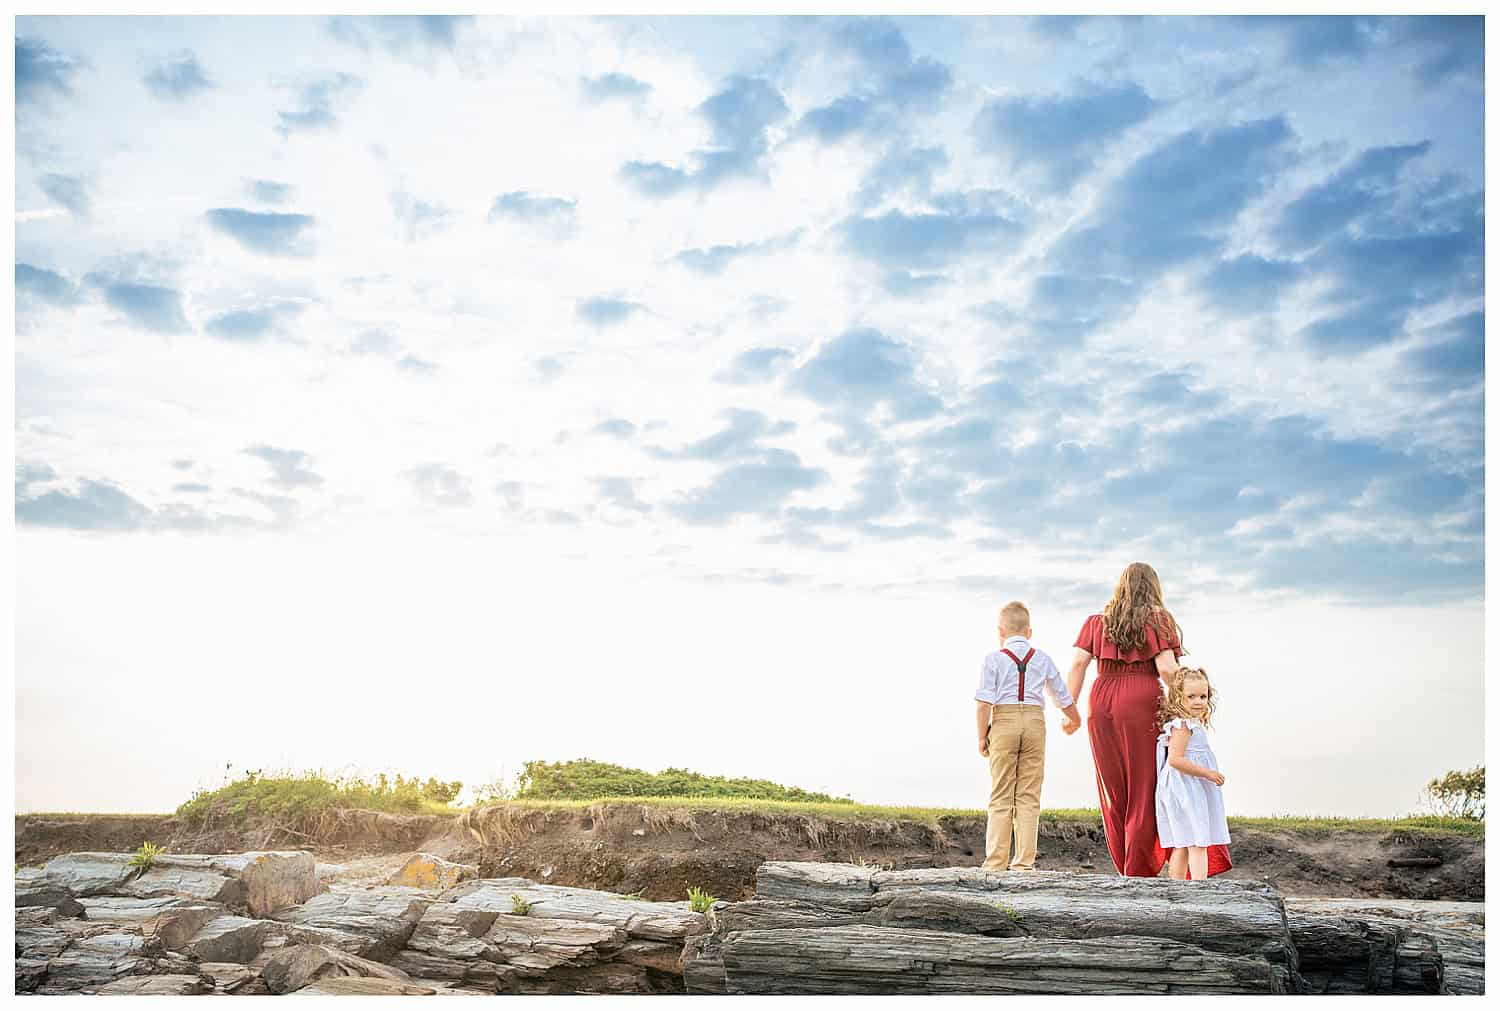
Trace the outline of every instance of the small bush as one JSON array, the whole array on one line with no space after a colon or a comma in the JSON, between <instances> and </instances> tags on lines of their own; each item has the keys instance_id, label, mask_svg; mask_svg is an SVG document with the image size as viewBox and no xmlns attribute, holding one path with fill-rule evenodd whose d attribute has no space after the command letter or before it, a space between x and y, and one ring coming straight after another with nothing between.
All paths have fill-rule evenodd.
<instances>
[{"instance_id":1,"label":"small bush","mask_svg":"<svg viewBox=\"0 0 1500 1011\"><path fill-rule=\"evenodd\" d=\"M226 818L265 817L302 831L321 813L334 809L360 809L396 813L451 813L453 801L462 789L462 782L382 774L369 778L356 776L329 777L320 772L285 773L266 776L259 770L249 770L239 778L216 789L200 791L177 809L177 815L196 827Z\"/></svg>"},{"instance_id":2,"label":"small bush","mask_svg":"<svg viewBox=\"0 0 1500 1011\"><path fill-rule=\"evenodd\" d=\"M637 797L728 798L815 802L853 806L852 800L780 785L766 780L709 776L683 769L669 768L658 774L584 759L558 763L527 761L517 778L513 798L520 800L543 799L587 799Z\"/></svg>"},{"instance_id":3,"label":"small bush","mask_svg":"<svg viewBox=\"0 0 1500 1011\"><path fill-rule=\"evenodd\" d=\"M511 915L524 916L528 916L532 909L532 904L519 894L512 893L510 897L511 901Z\"/></svg>"},{"instance_id":4,"label":"small bush","mask_svg":"<svg viewBox=\"0 0 1500 1011\"><path fill-rule=\"evenodd\" d=\"M130 867L139 869L143 873L147 871L153 866L156 859L165 852L165 848L157 846L146 840L131 857L127 863Z\"/></svg>"},{"instance_id":5,"label":"small bush","mask_svg":"<svg viewBox=\"0 0 1500 1011\"><path fill-rule=\"evenodd\" d=\"M687 893L691 910L700 913L708 913L718 900L704 890L694 887L690 887Z\"/></svg>"},{"instance_id":6,"label":"small bush","mask_svg":"<svg viewBox=\"0 0 1500 1011\"><path fill-rule=\"evenodd\" d=\"M1483 821L1485 816L1485 766L1478 766L1469 770L1455 770L1429 782L1423 791L1425 800L1439 815L1474 821Z\"/></svg>"}]
</instances>

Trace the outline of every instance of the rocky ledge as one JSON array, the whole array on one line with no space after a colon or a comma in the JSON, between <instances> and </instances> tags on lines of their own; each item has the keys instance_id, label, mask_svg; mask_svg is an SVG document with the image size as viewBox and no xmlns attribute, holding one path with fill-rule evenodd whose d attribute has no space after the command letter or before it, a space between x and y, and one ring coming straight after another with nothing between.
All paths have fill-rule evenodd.
<instances>
[{"instance_id":1,"label":"rocky ledge","mask_svg":"<svg viewBox=\"0 0 1500 1011\"><path fill-rule=\"evenodd\" d=\"M842 864L765 863L757 874L754 898L695 913L685 902L653 902L602 891L538 884L523 878L479 878L477 868L418 853L384 885L357 886L326 880L308 852L160 856L143 872L124 854L72 853L16 875L17 993L185 994L816 993L1483 993L1483 907L1284 899L1268 886L1234 882L1187 883L1058 873L987 873L968 867L890 872Z\"/></svg>"}]
</instances>

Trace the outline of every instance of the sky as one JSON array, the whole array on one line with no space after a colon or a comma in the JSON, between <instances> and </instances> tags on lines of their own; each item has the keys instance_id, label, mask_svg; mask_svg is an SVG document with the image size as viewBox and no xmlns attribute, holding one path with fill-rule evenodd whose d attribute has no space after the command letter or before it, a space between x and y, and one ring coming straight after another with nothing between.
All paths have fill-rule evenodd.
<instances>
[{"instance_id":1,"label":"sky","mask_svg":"<svg viewBox=\"0 0 1500 1011\"><path fill-rule=\"evenodd\" d=\"M1484 761L1483 19L1475 17L418 18L17 18L15 47L15 507L16 809L162 812L238 769L413 772L477 784L513 776L525 761L581 759L770 779L873 803L980 808L988 791L971 702L1003 602L1030 604L1037 645L1067 669L1077 632L1130 561L1147 560L1222 701L1214 735L1230 814L1400 815L1416 810L1427 779ZM1086 734L1064 737L1051 713L1044 807L1098 806Z\"/></svg>"}]
</instances>

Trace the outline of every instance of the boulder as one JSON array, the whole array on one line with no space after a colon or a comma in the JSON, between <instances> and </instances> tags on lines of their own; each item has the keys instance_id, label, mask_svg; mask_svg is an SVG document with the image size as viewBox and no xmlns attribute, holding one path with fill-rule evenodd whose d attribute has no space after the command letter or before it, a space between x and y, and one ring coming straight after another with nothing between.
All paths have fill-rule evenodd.
<instances>
[{"instance_id":1,"label":"boulder","mask_svg":"<svg viewBox=\"0 0 1500 1011\"><path fill-rule=\"evenodd\" d=\"M1304 972L1316 993L1426 993L1483 994L1484 990L1484 909L1480 903L1430 903L1383 899L1287 898L1288 921L1305 965Z\"/></svg>"},{"instance_id":2,"label":"boulder","mask_svg":"<svg viewBox=\"0 0 1500 1011\"><path fill-rule=\"evenodd\" d=\"M178 897L231 906L258 918L311 898L324 888L316 875L312 854L296 851L272 851L222 855L162 854L144 871L130 865L131 854L85 853L63 855L49 862L38 877L27 876L30 889L63 889L74 897L106 895L139 898Z\"/></svg>"},{"instance_id":3,"label":"boulder","mask_svg":"<svg viewBox=\"0 0 1500 1011\"><path fill-rule=\"evenodd\" d=\"M690 993L1274 993L1299 992L1298 959L1279 895L1264 885L1236 882L1185 882L1043 872L988 872L973 868L935 868L891 872L839 864L769 862L759 867L754 900L716 906L713 935L689 937L683 953L683 978Z\"/></svg>"},{"instance_id":4,"label":"boulder","mask_svg":"<svg viewBox=\"0 0 1500 1011\"><path fill-rule=\"evenodd\" d=\"M221 855L165 855L157 858L150 869L125 885L120 894L141 896L178 895L219 902L245 910L250 916L259 918L306 901L321 892L325 886L316 876L316 865L311 854L298 851L268 851Z\"/></svg>"},{"instance_id":5,"label":"boulder","mask_svg":"<svg viewBox=\"0 0 1500 1011\"><path fill-rule=\"evenodd\" d=\"M426 909L406 945L408 949L444 958L459 959L483 958L494 954L494 947L483 939L497 918L497 912L461 907L447 903L435 903Z\"/></svg>"},{"instance_id":6,"label":"boulder","mask_svg":"<svg viewBox=\"0 0 1500 1011\"><path fill-rule=\"evenodd\" d=\"M314 897L301 905L282 910L274 918L297 928L288 935L295 941L326 944L363 957L381 961L388 960L405 946L426 909L433 903L432 897L420 890L393 886L382 886L368 889L337 887Z\"/></svg>"},{"instance_id":7,"label":"boulder","mask_svg":"<svg viewBox=\"0 0 1500 1011\"><path fill-rule=\"evenodd\" d=\"M454 863L428 853L416 853L385 882L390 885L439 890L450 888L479 877L479 868L474 865Z\"/></svg>"},{"instance_id":8,"label":"boulder","mask_svg":"<svg viewBox=\"0 0 1500 1011\"><path fill-rule=\"evenodd\" d=\"M626 943L627 935L623 927L602 923L499 914L483 939L493 953L493 960L515 968L519 976L541 976L563 966L582 967L609 960Z\"/></svg>"},{"instance_id":9,"label":"boulder","mask_svg":"<svg viewBox=\"0 0 1500 1011\"><path fill-rule=\"evenodd\" d=\"M53 909L66 916L82 916L83 908L67 888L59 884L33 880L25 882L18 875L15 891L15 908L35 907Z\"/></svg>"},{"instance_id":10,"label":"boulder","mask_svg":"<svg viewBox=\"0 0 1500 1011\"><path fill-rule=\"evenodd\" d=\"M187 952L201 962L225 962L247 964L253 962L260 953L269 933L278 926L275 922L223 914L209 921L191 936L185 946Z\"/></svg>"},{"instance_id":11,"label":"boulder","mask_svg":"<svg viewBox=\"0 0 1500 1011\"><path fill-rule=\"evenodd\" d=\"M404 983L410 983L408 975L400 970L324 945L294 945L281 950L270 959L261 973L271 993L282 994L300 990L312 982L332 977L376 978Z\"/></svg>"},{"instance_id":12,"label":"boulder","mask_svg":"<svg viewBox=\"0 0 1500 1011\"><path fill-rule=\"evenodd\" d=\"M246 964L236 963L204 962L199 964L198 970L201 975L212 983L214 992L220 994L232 994L241 992L251 983L260 979L260 970Z\"/></svg>"}]
</instances>

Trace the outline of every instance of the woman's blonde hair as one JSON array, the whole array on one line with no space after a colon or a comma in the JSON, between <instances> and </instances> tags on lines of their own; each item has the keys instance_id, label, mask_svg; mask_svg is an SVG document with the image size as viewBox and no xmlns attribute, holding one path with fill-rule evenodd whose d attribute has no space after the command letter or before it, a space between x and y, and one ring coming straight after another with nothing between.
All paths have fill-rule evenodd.
<instances>
[{"instance_id":1,"label":"woman's blonde hair","mask_svg":"<svg viewBox=\"0 0 1500 1011\"><path fill-rule=\"evenodd\" d=\"M1200 719L1205 726L1209 726L1218 703L1218 696L1207 676L1206 670L1201 668L1181 667L1169 677L1167 693L1159 700L1157 716L1158 730L1168 722L1177 718ZM1187 710L1185 685L1190 681L1202 681L1208 688L1208 703L1206 713L1201 717L1195 716Z\"/></svg>"},{"instance_id":2,"label":"woman's blonde hair","mask_svg":"<svg viewBox=\"0 0 1500 1011\"><path fill-rule=\"evenodd\" d=\"M1181 629L1164 606L1160 581L1154 569L1144 562L1135 562L1126 567L1120 576L1112 596L1102 612L1105 634L1115 645L1128 650L1144 646L1146 629L1149 623L1161 634L1175 637L1181 644Z\"/></svg>"}]
</instances>

